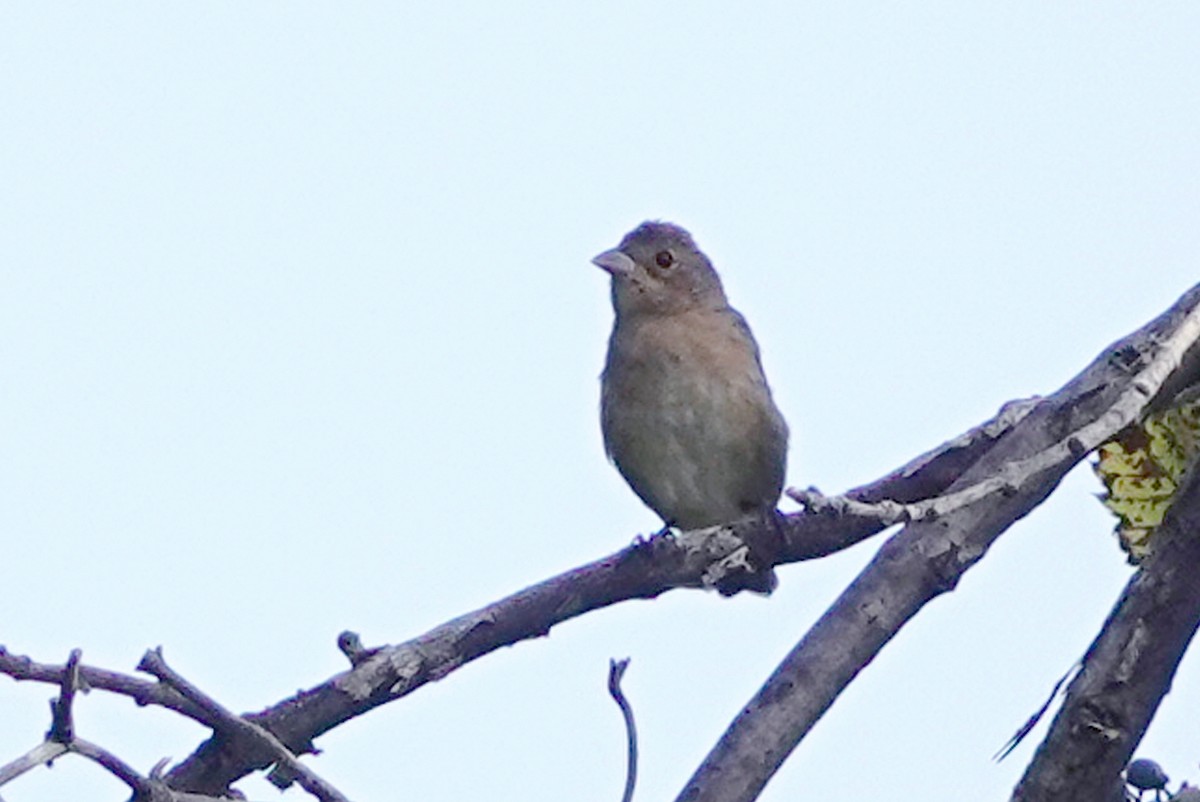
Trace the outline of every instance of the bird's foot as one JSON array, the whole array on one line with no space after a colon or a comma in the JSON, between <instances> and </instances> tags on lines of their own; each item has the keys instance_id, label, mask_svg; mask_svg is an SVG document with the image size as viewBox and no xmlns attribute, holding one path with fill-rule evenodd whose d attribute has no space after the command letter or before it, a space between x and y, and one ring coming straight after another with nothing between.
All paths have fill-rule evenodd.
<instances>
[{"instance_id":1,"label":"bird's foot","mask_svg":"<svg viewBox=\"0 0 1200 802\"><path fill-rule=\"evenodd\" d=\"M631 544L633 548L640 549L649 546L655 542L663 539L674 540L675 536L672 525L668 523L658 530L648 536L638 535L634 538Z\"/></svg>"}]
</instances>

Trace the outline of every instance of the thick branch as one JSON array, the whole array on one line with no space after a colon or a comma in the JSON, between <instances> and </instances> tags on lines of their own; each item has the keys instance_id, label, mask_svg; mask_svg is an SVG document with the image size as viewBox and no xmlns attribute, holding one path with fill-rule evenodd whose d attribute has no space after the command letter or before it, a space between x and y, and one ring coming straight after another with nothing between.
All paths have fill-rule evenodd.
<instances>
[{"instance_id":1,"label":"thick branch","mask_svg":"<svg viewBox=\"0 0 1200 802\"><path fill-rule=\"evenodd\" d=\"M1200 582L1196 582L1196 568L1200 563L1200 471L1193 467L1154 538L1153 552L1132 577L1106 623L1084 657L1082 669L1070 685L1062 707L1011 798L1025 802L1065 802L1122 799L1120 776L1170 685L1180 660L1200 624Z\"/></svg>"},{"instance_id":2,"label":"thick branch","mask_svg":"<svg viewBox=\"0 0 1200 802\"><path fill-rule=\"evenodd\" d=\"M674 545L669 539L631 546L610 556L552 578L440 626L404 644L368 650L352 643L341 644L356 669L257 714L256 719L276 732L287 732L284 742L295 752L305 752L310 739L377 705L399 697L449 673L469 661L520 640L546 635L552 626L589 611L631 599L650 598L677 587L701 587L713 552L727 535L737 546L756 541L775 554L775 564L815 559L849 547L887 528L876 516L795 514L783 517L783 544L774 528L754 519L705 536L685 532ZM928 452L877 481L847 492L847 497L866 502L889 499L907 503L940 494L1032 408L1036 399L1009 403L994 418ZM140 705L157 705L180 713L212 728L210 716L170 686L95 667L79 665L82 684L128 697ZM15 680L61 684L66 665L40 663L0 647L0 673ZM424 664L424 671L409 677L407 686L388 691L402 677L388 671L394 666L405 666L414 661ZM220 773L231 781L260 766L234 760ZM191 777L204 775L206 768L193 763L181 771ZM338 689L340 685L360 689L349 697Z\"/></svg>"},{"instance_id":3,"label":"thick branch","mask_svg":"<svg viewBox=\"0 0 1200 802\"><path fill-rule=\"evenodd\" d=\"M1102 353L1083 373L1041 403L951 487L951 492L966 492L973 502L953 508L945 517L909 524L883 546L878 554L792 651L746 708L741 712L677 798L691 802L749 802L757 797L771 776L849 682L928 601L954 588L963 574L978 561L1001 533L1043 501L1068 471L1091 450L1136 419L1200 336L1200 290L1197 286L1158 319ZM980 495L974 489L992 484L996 492Z\"/></svg>"},{"instance_id":4,"label":"thick branch","mask_svg":"<svg viewBox=\"0 0 1200 802\"><path fill-rule=\"evenodd\" d=\"M675 540L661 538L634 545L602 559L550 579L446 623L406 643L369 650L355 649L353 669L248 718L270 730L292 751L303 752L312 739L355 716L407 694L500 647L547 634L551 627L586 612L631 599L650 598L677 587L699 587L726 539L736 548L750 542L755 554L774 564L818 558L848 547L886 528L877 516L831 516L799 512L784 517L782 543L775 527L753 520L705 534L685 533ZM1030 400L1009 404L994 418L901 467L879 481L850 491L847 496L866 501L888 498L908 502L937 495L1008 432L1034 405ZM249 759L217 734L168 773L172 787L217 794L246 773L267 767L267 761Z\"/></svg>"}]
</instances>

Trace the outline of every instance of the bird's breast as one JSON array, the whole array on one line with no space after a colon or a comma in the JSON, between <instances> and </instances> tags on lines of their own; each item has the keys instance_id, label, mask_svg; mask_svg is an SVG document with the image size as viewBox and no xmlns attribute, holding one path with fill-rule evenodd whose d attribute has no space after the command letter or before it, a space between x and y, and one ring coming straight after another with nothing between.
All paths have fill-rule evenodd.
<instances>
[{"instance_id":1,"label":"bird's breast","mask_svg":"<svg viewBox=\"0 0 1200 802\"><path fill-rule=\"evenodd\" d=\"M734 520L748 501L760 506L774 502L781 482L787 429L773 404L750 333L734 311L710 312L703 314L675 315L619 322L613 332L603 380L602 419L606 448L637 493L664 518L687 527Z\"/></svg>"}]
</instances>

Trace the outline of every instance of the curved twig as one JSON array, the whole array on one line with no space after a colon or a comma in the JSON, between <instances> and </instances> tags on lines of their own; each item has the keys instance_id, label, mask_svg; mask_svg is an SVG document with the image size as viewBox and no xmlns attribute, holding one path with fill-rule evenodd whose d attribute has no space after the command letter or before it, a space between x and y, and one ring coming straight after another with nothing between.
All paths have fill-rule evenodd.
<instances>
[{"instance_id":1,"label":"curved twig","mask_svg":"<svg viewBox=\"0 0 1200 802\"><path fill-rule=\"evenodd\" d=\"M608 682L608 691L620 709L624 720L627 736L627 769L625 786L621 802L631 802L636 784L638 760L637 732L632 708L624 694L620 684L624 674L630 662L629 657L619 660L610 660L610 668Z\"/></svg>"}]
</instances>

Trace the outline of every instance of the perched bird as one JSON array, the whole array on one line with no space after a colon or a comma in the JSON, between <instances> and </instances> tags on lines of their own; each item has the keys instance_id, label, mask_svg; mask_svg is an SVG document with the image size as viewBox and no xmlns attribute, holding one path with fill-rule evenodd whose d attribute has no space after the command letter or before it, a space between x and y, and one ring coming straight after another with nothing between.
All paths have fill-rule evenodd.
<instances>
[{"instance_id":1,"label":"perched bird","mask_svg":"<svg viewBox=\"0 0 1200 802\"><path fill-rule=\"evenodd\" d=\"M665 222L645 222L624 237L619 246L592 259L610 274L615 319L602 378L601 418L605 450L636 494L663 519L666 526L686 530L728 523L752 516L773 516L785 477L788 428L774 402L761 365L758 346L744 318L729 305L717 272L686 230Z\"/></svg>"}]
</instances>

